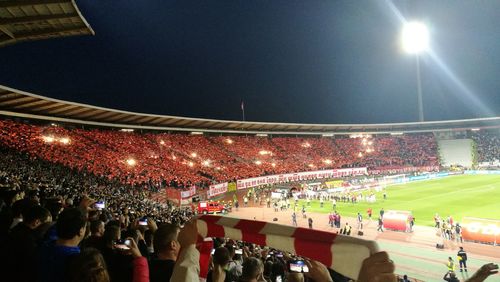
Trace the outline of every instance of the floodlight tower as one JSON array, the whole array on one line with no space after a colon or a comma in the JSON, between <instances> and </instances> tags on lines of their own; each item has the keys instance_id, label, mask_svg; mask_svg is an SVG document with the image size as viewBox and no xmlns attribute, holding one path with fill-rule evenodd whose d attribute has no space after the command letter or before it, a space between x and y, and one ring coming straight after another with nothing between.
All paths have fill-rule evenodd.
<instances>
[{"instance_id":1,"label":"floodlight tower","mask_svg":"<svg viewBox=\"0 0 500 282\"><path fill-rule=\"evenodd\" d=\"M429 35L428 30L425 24L418 22L408 22L403 26L402 35L402 45L403 49L406 53L414 55L416 60L417 82L418 111L419 115L419 121L422 122L424 121L424 114L423 107L422 90L420 68L420 54L428 50L429 43Z\"/></svg>"}]
</instances>

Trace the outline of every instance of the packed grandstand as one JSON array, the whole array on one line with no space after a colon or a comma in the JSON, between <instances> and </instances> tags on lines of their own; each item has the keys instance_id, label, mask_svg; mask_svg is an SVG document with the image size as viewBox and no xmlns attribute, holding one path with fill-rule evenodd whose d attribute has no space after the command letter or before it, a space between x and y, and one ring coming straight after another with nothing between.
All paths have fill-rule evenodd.
<instances>
[{"instance_id":1,"label":"packed grandstand","mask_svg":"<svg viewBox=\"0 0 500 282\"><path fill-rule=\"evenodd\" d=\"M175 209L172 199L155 196L169 189L185 190L193 186L197 188L196 200L208 199L208 187L217 183L233 182L242 179L270 175L347 168L366 168L367 174L392 174L429 172L442 166L437 135L431 132L400 134L365 134L316 137L236 135L195 134L171 132L121 130L99 127L85 127L68 124L5 117L0 122L0 146L3 161L0 165L0 184L2 188L2 242L13 247L23 243L22 239L11 237L18 232L22 232L19 218L27 217L35 205L40 204L48 210L40 213L32 235L36 242L49 242L52 235L48 215L55 221L72 207L78 207L80 202L87 209L90 226L105 222L106 230L103 234L91 229L95 234L83 241L100 250L107 265L107 274L112 281L161 281L160 263L154 252L154 238L157 226L184 226L199 211L191 205ZM243 280L246 274L240 272L249 261L231 253L234 249L244 250L246 257L262 257L261 250L256 245L225 239L216 239L213 244L217 254L212 260L221 259L220 265L228 265L228 255L237 262L232 272L227 272L228 281ZM477 149L477 162L494 164L499 158L498 149L500 142L497 129L467 131L464 137L472 139ZM287 260L267 255L262 266L262 277L274 281L278 278L288 281L300 281L296 274L287 269ZM119 226L122 231L137 239L140 248L124 263L114 249L119 236L110 234L111 226ZM54 275L32 271L36 261L26 265L26 275L11 281L35 281L39 275ZM331 270L329 277L335 281L346 281L350 278ZM16 267L16 262L24 259L26 254L20 253L5 266ZM95 209L93 199L105 199L105 209ZM149 259L149 272L144 269L140 256ZM135 226L144 217L148 218L148 227ZM251 190L269 196L269 190ZM213 265L208 276L215 279ZM171 277L190 275L182 271ZM254 261L253 269L260 269L258 261ZM201 277L204 267L200 260L201 272L197 272ZM175 271L170 268L166 275L171 276ZM27 251L35 252L33 244ZM264 249L276 253L280 250ZM244 201L240 197L232 201Z\"/></svg>"},{"instance_id":2,"label":"packed grandstand","mask_svg":"<svg viewBox=\"0 0 500 282\"><path fill-rule=\"evenodd\" d=\"M434 216L435 228L414 227L415 218L410 211L385 210L373 211L371 206L379 196L387 198L386 184L461 174L500 174L500 118L414 123L348 125L257 123L140 114L91 106L48 98L0 86L0 240L2 281L140 282L155 281L187 282L200 281L251 282L410 281L414 282L439 280L479 282L498 272L498 265L489 262L499 257L490 250L497 247L500 223L484 219L473 219L473 227L480 238L476 240L461 233L468 227L455 222L451 215ZM6 15L0 24L0 46L26 41L94 33L72 0L0 1L0 13ZM436 238L441 239L435 247L448 251L428 258L428 251L421 260L431 261L439 270L397 264L426 248L434 248ZM395 217L401 229L394 238L381 236ZM382 251L392 239L404 242L393 250ZM347 206L356 210L358 216L350 218L342 214ZM365 202L368 207L365 219L357 206L358 202ZM431 240L421 235L429 231L435 235ZM451 253L445 263L436 260ZM326 210L326 216L313 210ZM430 200L425 209L434 208ZM489 223L483 231L481 222ZM407 272L420 277L407 277ZM490 182L485 189L494 189Z\"/></svg>"}]
</instances>

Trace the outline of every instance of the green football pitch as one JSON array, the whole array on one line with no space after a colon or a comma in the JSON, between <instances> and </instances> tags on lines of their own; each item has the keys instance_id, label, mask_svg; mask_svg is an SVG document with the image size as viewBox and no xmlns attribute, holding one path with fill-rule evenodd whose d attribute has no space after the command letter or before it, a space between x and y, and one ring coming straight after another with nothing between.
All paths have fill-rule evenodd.
<instances>
[{"instance_id":1,"label":"green football pitch","mask_svg":"<svg viewBox=\"0 0 500 282\"><path fill-rule=\"evenodd\" d=\"M440 179L419 181L406 184L390 186L386 187L387 199L384 201L382 192L376 194L377 201L373 203L360 202L356 203L349 203L337 202L337 211L343 216L355 217L359 211L366 219L366 211L370 206L373 210L372 218L377 219L381 207L385 210L407 210L412 212L415 218L415 223L419 225L434 226L433 216L437 213L443 218L450 215L459 223L464 216L495 219L500 219L500 175L461 175L459 176L452 176ZM307 211L329 213L333 210L331 201L325 201L324 207L320 209L320 202L314 199ZM306 204L305 200L299 200L299 207Z\"/></svg>"}]
</instances>

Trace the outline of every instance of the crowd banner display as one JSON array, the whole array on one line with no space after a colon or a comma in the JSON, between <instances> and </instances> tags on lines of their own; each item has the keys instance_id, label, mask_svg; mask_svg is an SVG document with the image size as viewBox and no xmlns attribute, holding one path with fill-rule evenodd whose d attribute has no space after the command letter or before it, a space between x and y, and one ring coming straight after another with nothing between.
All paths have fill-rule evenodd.
<instances>
[{"instance_id":1,"label":"crowd banner display","mask_svg":"<svg viewBox=\"0 0 500 282\"><path fill-rule=\"evenodd\" d=\"M484 243L498 245L500 238L500 220L487 219L467 217L464 217L461 222L462 230L462 236L464 240L470 241L474 241Z\"/></svg>"},{"instance_id":2,"label":"crowd banner display","mask_svg":"<svg viewBox=\"0 0 500 282\"><path fill-rule=\"evenodd\" d=\"M387 174L398 174L416 172L424 172L439 171L439 166L425 166L417 167L412 166L408 167L399 167L383 168L370 170L370 174L372 175Z\"/></svg>"},{"instance_id":3,"label":"crowd banner display","mask_svg":"<svg viewBox=\"0 0 500 282\"><path fill-rule=\"evenodd\" d=\"M209 186L208 195L207 193L208 198L211 198L216 196L222 194L226 193L228 190L228 183L226 182L224 183L223 183L212 185Z\"/></svg>"},{"instance_id":4,"label":"crowd banner display","mask_svg":"<svg viewBox=\"0 0 500 282\"><path fill-rule=\"evenodd\" d=\"M166 191L167 199L173 202L174 205L180 206L181 204L181 192L177 189L171 188L167 188Z\"/></svg>"},{"instance_id":5,"label":"crowd banner display","mask_svg":"<svg viewBox=\"0 0 500 282\"><path fill-rule=\"evenodd\" d=\"M195 187L194 185L190 187L189 190L183 191L180 192L180 195L182 199L185 199L190 198L196 194L196 185Z\"/></svg>"},{"instance_id":6,"label":"crowd banner display","mask_svg":"<svg viewBox=\"0 0 500 282\"><path fill-rule=\"evenodd\" d=\"M411 216L411 211L388 210L387 210L384 214L383 217L383 225L384 229L388 229L396 231L400 231L404 232L407 231L407 225L410 214Z\"/></svg>"},{"instance_id":7,"label":"crowd banner display","mask_svg":"<svg viewBox=\"0 0 500 282\"><path fill-rule=\"evenodd\" d=\"M292 182L309 180L333 178L351 176L367 175L367 167L361 168L332 169L327 170L311 171L294 173L271 175L251 178L239 180L237 182L237 189L245 189L255 187L262 185Z\"/></svg>"},{"instance_id":8,"label":"crowd banner display","mask_svg":"<svg viewBox=\"0 0 500 282\"><path fill-rule=\"evenodd\" d=\"M288 226L253 220L248 220L226 217L207 215L197 217L197 226L200 237L215 237L228 238L270 247L283 251L289 252L318 261L339 273L350 278L357 279L364 260L374 253L378 252L378 246L376 242L365 240L355 237L343 235L322 231L297 227Z\"/></svg>"}]
</instances>

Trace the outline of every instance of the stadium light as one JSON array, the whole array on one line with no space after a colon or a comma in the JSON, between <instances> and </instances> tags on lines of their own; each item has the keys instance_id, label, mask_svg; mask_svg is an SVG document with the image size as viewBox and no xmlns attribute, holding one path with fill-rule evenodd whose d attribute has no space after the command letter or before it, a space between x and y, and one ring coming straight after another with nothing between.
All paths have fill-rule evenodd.
<instances>
[{"instance_id":1,"label":"stadium light","mask_svg":"<svg viewBox=\"0 0 500 282\"><path fill-rule=\"evenodd\" d=\"M66 137L59 139L59 142L66 145L70 143L70 139Z\"/></svg>"},{"instance_id":2,"label":"stadium light","mask_svg":"<svg viewBox=\"0 0 500 282\"><path fill-rule=\"evenodd\" d=\"M408 22L403 26L401 38L403 50L407 53L415 55L416 62L417 76L417 88L418 108L419 122L423 122L424 120L423 102L422 93L421 75L420 72L420 63L419 54L420 54L428 50L429 46L429 33L427 28L425 24L416 21Z\"/></svg>"},{"instance_id":3,"label":"stadium light","mask_svg":"<svg viewBox=\"0 0 500 282\"><path fill-rule=\"evenodd\" d=\"M49 143L51 143L55 141L55 138L51 136L43 136L42 138L44 142Z\"/></svg>"},{"instance_id":4,"label":"stadium light","mask_svg":"<svg viewBox=\"0 0 500 282\"><path fill-rule=\"evenodd\" d=\"M126 159L128 160L126 161L129 166L135 166L136 164L136 160L132 158L128 158L130 159Z\"/></svg>"},{"instance_id":5,"label":"stadium light","mask_svg":"<svg viewBox=\"0 0 500 282\"><path fill-rule=\"evenodd\" d=\"M402 46L404 51L410 54L418 54L427 50L429 46L429 33L426 25L420 22L413 21L406 23L403 27L401 41L402 39Z\"/></svg>"}]
</instances>

